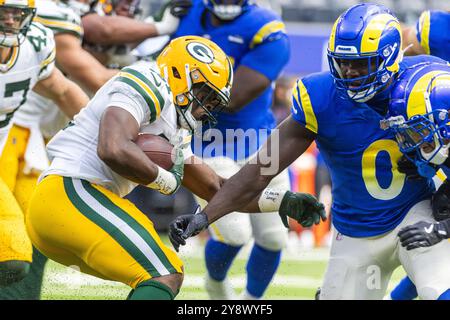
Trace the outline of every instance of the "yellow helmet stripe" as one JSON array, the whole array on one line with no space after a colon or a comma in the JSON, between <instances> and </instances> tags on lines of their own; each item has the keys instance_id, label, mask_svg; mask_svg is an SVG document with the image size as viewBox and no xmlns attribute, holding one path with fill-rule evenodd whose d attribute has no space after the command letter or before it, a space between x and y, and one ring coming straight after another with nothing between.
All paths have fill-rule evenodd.
<instances>
[{"instance_id":1,"label":"yellow helmet stripe","mask_svg":"<svg viewBox=\"0 0 450 320\"><path fill-rule=\"evenodd\" d=\"M36 7L35 6L35 0L28 0L28 6L32 8Z\"/></svg>"},{"instance_id":2,"label":"yellow helmet stripe","mask_svg":"<svg viewBox=\"0 0 450 320\"><path fill-rule=\"evenodd\" d=\"M337 25L340 19L339 17L335 22L332 28L332 30L330 36L328 45L328 49L332 52L334 52L335 48L335 40Z\"/></svg>"},{"instance_id":3,"label":"yellow helmet stripe","mask_svg":"<svg viewBox=\"0 0 450 320\"><path fill-rule=\"evenodd\" d=\"M285 26L283 22L277 21L271 21L263 26L255 35L250 43L250 48L253 48L263 42L265 38L267 38L270 34L281 31L285 32Z\"/></svg>"},{"instance_id":4,"label":"yellow helmet stripe","mask_svg":"<svg viewBox=\"0 0 450 320\"><path fill-rule=\"evenodd\" d=\"M397 20L394 20L392 15L388 14L379 14L372 19L369 23L364 32L361 42L361 53L368 53L377 51L379 44L381 35L384 30L389 27L395 27L401 36L400 25Z\"/></svg>"},{"instance_id":5,"label":"yellow helmet stripe","mask_svg":"<svg viewBox=\"0 0 450 320\"><path fill-rule=\"evenodd\" d=\"M318 131L318 125L317 121L312 105L309 95L306 88L300 79L297 84L293 90L293 96L297 104L301 107L303 111L305 116L306 128L315 133L319 132Z\"/></svg>"},{"instance_id":6,"label":"yellow helmet stripe","mask_svg":"<svg viewBox=\"0 0 450 320\"><path fill-rule=\"evenodd\" d=\"M412 88L409 96L407 102L407 115L408 119L415 115L428 113L427 112L424 97L424 92L426 91L429 84L433 77L443 72L438 70L437 71L433 71L425 74L418 79ZM444 76L445 78L450 80L450 74Z\"/></svg>"},{"instance_id":7,"label":"yellow helmet stripe","mask_svg":"<svg viewBox=\"0 0 450 320\"><path fill-rule=\"evenodd\" d=\"M426 11L424 12L423 12L419 19L420 44L423 49L424 49L426 54L430 54L429 40L430 24L430 11Z\"/></svg>"}]
</instances>

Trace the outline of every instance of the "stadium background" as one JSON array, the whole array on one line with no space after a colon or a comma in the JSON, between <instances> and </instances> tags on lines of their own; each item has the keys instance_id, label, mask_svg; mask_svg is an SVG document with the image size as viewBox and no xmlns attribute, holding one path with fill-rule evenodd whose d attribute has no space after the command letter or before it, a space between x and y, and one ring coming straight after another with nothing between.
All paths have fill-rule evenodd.
<instances>
[{"instance_id":1,"label":"stadium background","mask_svg":"<svg viewBox=\"0 0 450 320\"><path fill-rule=\"evenodd\" d=\"M290 90L295 79L304 75L329 69L325 53L329 33L335 19L347 8L357 3L368 2L382 4L392 9L404 25L413 25L422 11L430 9L450 10L450 0L376 0L368 1L346 0L257 0L259 4L270 8L281 15L286 24L291 43L291 59L277 83L272 107L278 122L290 113ZM330 238L330 218L327 222L307 230L292 222L288 246L283 254L281 266L265 296L266 299L313 299L316 290L321 284L328 257ZM65 267L54 262L49 262L46 267L42 295L42 299L125 299L130 289L122 284L102 280L82 274L75 269ZM165 234L169 222L177 215L193 211L196 205L193 196L187 191L183 189L174 196L164 196L148 189L138 188L129 196L154 222L157 230L161 232L164 242L169 243ZM331 201L329 176L317 150L313 146L291 166L290 171L292 190L314 193L329 209ZM187 246L181 249L180 255L185 263L186 274L182 290L177 299L207 299L208 297L203 287L203 278L206 271L203 260L203 246L208 235L206 232L189 240ZM231 282L238 293L245 287L245 266L249 245L240 253L230 272ZM141 0L144 16L158 12L164 2L163 0ZM395 271L388 289L391 289L403 277L404 271L400 268Z\"/></svg>"}]
</instances>

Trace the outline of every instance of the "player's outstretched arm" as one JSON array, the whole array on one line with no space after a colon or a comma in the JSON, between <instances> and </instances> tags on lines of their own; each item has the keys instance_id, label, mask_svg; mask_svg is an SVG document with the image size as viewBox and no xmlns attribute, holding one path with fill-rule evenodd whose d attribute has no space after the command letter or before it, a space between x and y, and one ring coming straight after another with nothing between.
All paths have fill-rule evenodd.
<instances>
[{"instance_id":1,"label":"player's outstretched arm","mask_svg":"<svg viewBox=\"0 0 450 320\"><path fill-rule=\"evenodd\" d=\"M56 50L56 60L61 69L73 79L91 93L95 93L99 88L119 71L106 68L95 58L92 55L82 48L79 39L71 34L60 34L55 36Z\"/></svg>"},{"instance_id":2,"label":"player's outstretched arm","mask_svg":"<svg viewBox=\"0 0 450 320\"><path fill-rule=\"evenodd\" d=\"M128 44L139 43L151 37L171 34L177 30L179 23L179 16L186 15L190 7L182 1L172 1L165 9L162 15L161 21L155 22L151 19L145 19L148 21L139 21L132 18L121 16L100 16L94 12L83 16L82 23L84 30L84 40L90 43L94 43L100 45L105 45Z\"/></svg>"},{"instance_id":3,"label":"player's outstretched arm","mask_svg":"<svg viewBox=\"0 0 450 320\"><path fill-rule=\"evenodd\" d=\"M89 98L79 86L65 77L59 69L54 68L50 75L36 84L33 89L36 93L54 101L69 118L73 118L83 107L87 105Z\"/></svg>"},{"instance_id":4,"label":"player's outstretched arm","mask_svg":"<svg viewBox=\"0 0 450 320\"><path fill-rule=\"evenodd\" d=\"M180 216L171 223L170 228L170 238L173 245L178 250L179 245L184 245L187 238L196 234L221 217L233 211L239 211L243 208L252 206L255 210L259 205L257 200L261 193L278 173L282 171L302 154L309 146L315 138L315 134L302 126L291 117L287 117L272 134L258 153L256 163L249 162L236 174L228 180L224 184L211 200L204 210L198 214ZM312 208L321 211L320 207ZM310 203L313 207L316 201Z\"/></svg>"}]
</instances>

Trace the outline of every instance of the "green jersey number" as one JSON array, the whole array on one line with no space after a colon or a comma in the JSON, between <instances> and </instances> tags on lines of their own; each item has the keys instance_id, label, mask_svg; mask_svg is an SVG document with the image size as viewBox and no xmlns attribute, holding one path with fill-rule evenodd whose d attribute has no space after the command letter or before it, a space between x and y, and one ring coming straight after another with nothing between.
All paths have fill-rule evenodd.
<instances>
[{"instance_id":1,"label":"green jersey number","mask_svg":"<svg viewBox=\"0 0 450 320\"><path fill-rule=\"evenodd\" d=\"M30 87L30 83L31 79L29 77L28 79L21 81L9 83L5 85L4 99L5 98L9 98L13 96L15 92L18 92L23 91L22 99L19 105L11 112L7 114L5 118L0 120L0 128L5 126L8 124L14 113L21 105L25 103L28 91Z\"/></svg>"}]
</instances>

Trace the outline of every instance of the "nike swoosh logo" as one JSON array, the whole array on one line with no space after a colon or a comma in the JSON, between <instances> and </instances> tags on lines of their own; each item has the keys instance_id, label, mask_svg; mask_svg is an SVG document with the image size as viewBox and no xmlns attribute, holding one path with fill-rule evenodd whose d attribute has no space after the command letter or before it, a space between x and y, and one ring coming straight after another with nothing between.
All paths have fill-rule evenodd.
<instances>
[{"instance_id":1,"label":"nike swoosh logo","mask_svg":"<svg viewBox=\"0 0 450 320\"><path fill-rule=\"evenodd\" d=\"M424 227L425 233L426 231L429 235L433 230L434 225L430 225L429 227Z\"/></svg>"}]
</instances>

